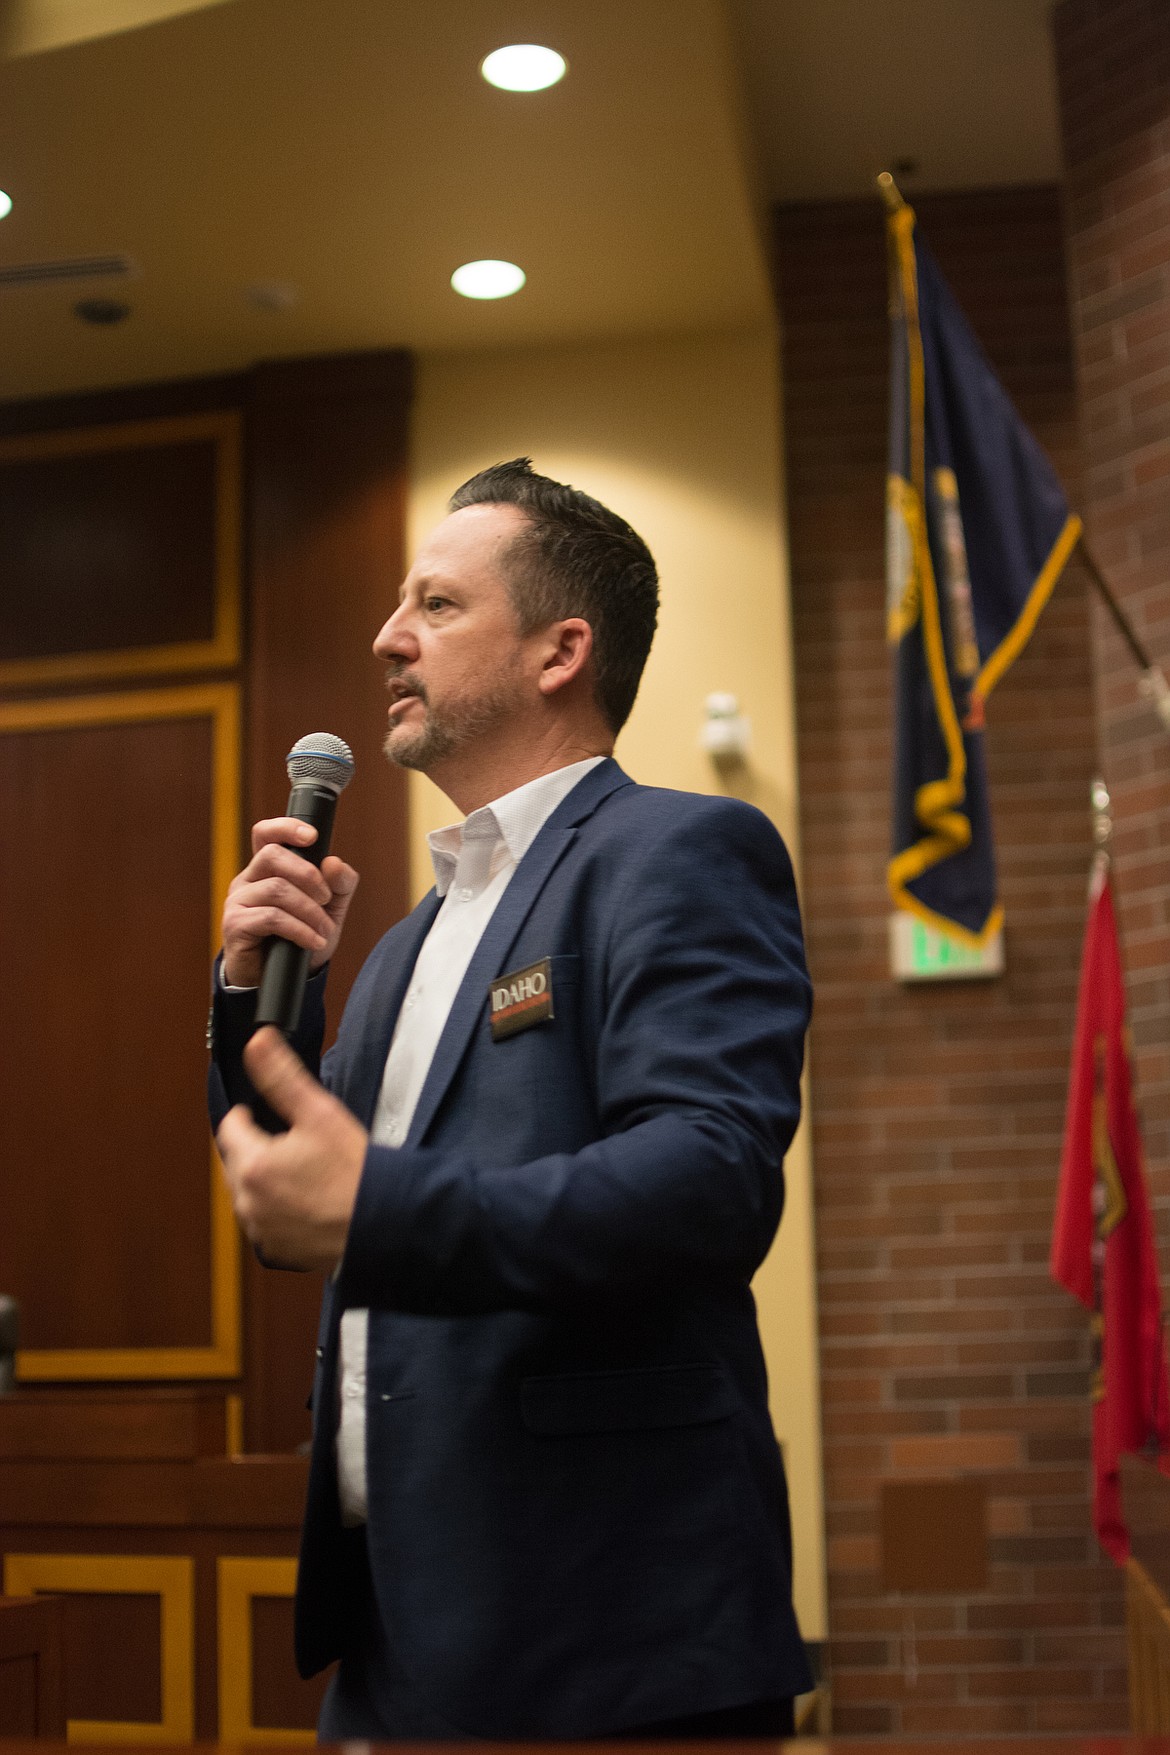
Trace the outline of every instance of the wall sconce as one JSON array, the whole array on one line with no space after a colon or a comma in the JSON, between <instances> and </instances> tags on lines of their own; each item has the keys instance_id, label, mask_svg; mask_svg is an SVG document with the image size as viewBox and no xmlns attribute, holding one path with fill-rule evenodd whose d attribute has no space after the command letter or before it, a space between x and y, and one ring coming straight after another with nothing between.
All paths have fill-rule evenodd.
<instances>
[{"instance_id":1,"label":"wall sconce","mask_svg":"<svg viewBox=\"0 0 1170 1755\"><path fill-rule=\"evenodd\" d=\"M750 748L750 721L741 714L737 697L728 692L712 692L705 699L705 717L700 734L700 746L717 763L733 763L745 761Z\"/></svg>"}]
</instances>

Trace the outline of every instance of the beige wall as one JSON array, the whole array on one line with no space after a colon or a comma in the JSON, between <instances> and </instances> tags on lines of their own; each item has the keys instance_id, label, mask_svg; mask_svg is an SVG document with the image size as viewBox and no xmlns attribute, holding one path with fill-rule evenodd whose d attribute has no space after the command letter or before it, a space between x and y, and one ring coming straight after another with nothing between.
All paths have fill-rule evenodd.
<instances>
[{"instance_id":1,"label":"beige wall","mask_svg":"<svg viewBox=\"0 0 1170 1755\"><path fill-rule=\"evenodd\" d=\"M639 782L700 791L731 790L759 805L774 820L795 853L797 825L791 648L778 447L778 374L771 332L736 333L542 350L425 356L419 362L413 429L409 540L411 549L443 515L445 498L459 482L488 463L525 453L539 470L592 492L632 522L653 549L663 583L659 630L632 719L619 740L617 758ZM823 1637L825 1629L823 1530L813 1244L807 1143L803 1127L788 1160L789 1195L779 1241L755 1282L772 1383L773 1413L789 1467L797 1554L795 1590L805 1637ZM745 770L725 781L698 745L705 696L716 689L735 692L752 725L752 749ZM420 896L432 883L423 832L453 818L452 807L424 779L411 777L414 892Z\"/></svg>"}]
</instances>

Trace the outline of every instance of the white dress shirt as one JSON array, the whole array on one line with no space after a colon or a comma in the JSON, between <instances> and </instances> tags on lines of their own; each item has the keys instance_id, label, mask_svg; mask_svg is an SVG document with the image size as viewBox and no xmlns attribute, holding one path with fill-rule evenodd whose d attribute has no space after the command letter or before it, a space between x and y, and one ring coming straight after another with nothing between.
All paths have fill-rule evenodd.
<instances>
[{"instance_id":1,"label":"white dress shirt","mask_svg":"<svg viewBox=\"0 0 1170 1755\"><path fill-rule=\"evenodd\" d=\"M522 857L553 810L604 757L594 757L570 765L528 783L474 812L462 823L431 832L428 842L442 905L421 948L395 1026L371 1128L372 1144L393 1147L403 1143L453 1001L480 940ZM337 1441L338 1479L343 1520L349 1527L365 1521L367 1514L366 1422L368 1310L348 1309L341 1318L341 1402Z\"/></svg>"}]
</instances>

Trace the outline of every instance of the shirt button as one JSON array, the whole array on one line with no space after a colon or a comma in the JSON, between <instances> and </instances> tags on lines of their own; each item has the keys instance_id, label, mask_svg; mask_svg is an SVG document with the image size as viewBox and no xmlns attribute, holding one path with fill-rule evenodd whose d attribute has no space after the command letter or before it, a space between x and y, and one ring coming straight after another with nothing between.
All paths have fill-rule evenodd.
<instances>
[{"instance_id":1,"label":"shirt button","mask_svg":"<svg viewBox=\"0 0 1170 1755\"><path fill-rule=\"evenodd\" d=\"M404 1004L408 1010L416 1004L416 995L413 993L409 993Z\"/></svg>"},{"instance_id":2,"label":"shirt button","mask_svg":"<svg viewBox=\"0 0 1170 1755\"><path fill-rule=\"evenodd\" d=\"M350 1384L346 1386L345 1392L347 1399L352 1401L360 1398L360 1388L355 1384Z\"/></svg>"},{"instance_id":3,"label":"shirt button","mask_svg":"<svg viewBox=\"0 0 1170 1755\"><path fill-rule=\"evenodd\" d=\"M472 900L473 892L470 887L461 887L457 892L459 899L466 901Z\"/></svg>"}]
</instances>

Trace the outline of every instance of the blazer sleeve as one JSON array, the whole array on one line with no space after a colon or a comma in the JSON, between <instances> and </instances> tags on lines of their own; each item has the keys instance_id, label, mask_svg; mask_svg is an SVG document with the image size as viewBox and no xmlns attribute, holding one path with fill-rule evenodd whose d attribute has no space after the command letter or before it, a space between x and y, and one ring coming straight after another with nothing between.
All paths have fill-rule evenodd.
<instances>
[{"instance_id":1,"label":"blazer sleeve","mask_svg":"<svg viewBox=\"0 0 1170 1755\"><path fill-rule=\"evenodd\" d=\"M237 1103L247 1104L258 1124L273 1133L285 1131L286 1125L256 1093L243 1067L242 1052L255 1027L256 991L225 991L220 978L222 955L217 958L213 969L211 1006L208 1023L208 1046L211 1056L208 1075L208 1108L213 1129L217 1129L227 1111ZM299 1026L290 1043L311 1072L318 1074L325 1023L324 998L328 964L308 980Z\"/></svg>"},{"instance_id":2,"label":"blazer sleeve","mask_svg":"<svg viewBox=\"0 0 1170 1755\"><path fill-rule=\"evenodd\" d=\"M600 948L606 990L595 1060L601 1136L582 1149L503 1168L477 1164L475 1147L369 1148L336 1290L342 1303L428 1314L469 1314L507 1308L552 1310L603 1297L626 1299L657 1287L749 1278L768 1250L783 1208L782 1160L799 1118L803 1045L811 1004L792 868L775 829L760 813L733 801L705 800L631 851L625 846Z\"/></svg>"}]
</instances>

